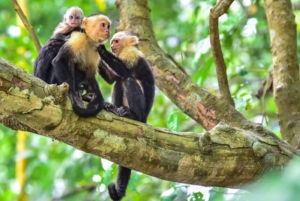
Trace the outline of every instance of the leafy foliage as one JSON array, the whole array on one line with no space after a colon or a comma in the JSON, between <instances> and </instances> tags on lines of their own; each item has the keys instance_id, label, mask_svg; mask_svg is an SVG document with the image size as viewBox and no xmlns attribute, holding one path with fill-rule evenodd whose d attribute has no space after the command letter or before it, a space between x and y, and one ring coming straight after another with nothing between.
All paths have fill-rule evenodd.
<instances>
[{"instance_id":1,"label":"leafy foliage","mask_svg":"<svg viewBox=\"0 0 300 201\"><path fill-rule=\"evenodd\" d=\"M269 32L263 8L262 1L238 0L233 3L228 13L220 19L220 34L223 52L227 67L231 90L237 106L246 118L256 122L261 122L264 116L269 120L264 122L265 126L279 134L279 128L276 117L276 109L273 98L269 93L264 100L257 99L254 95L261 86L262 81L268 77L269 72L272 68L272 61L270 51ZM66 197L62 200L108 200L107 185L112 181L116 180L117 166L103 159L79 151L69 146L56 141L36 135L29 135L26 141L26 153L21 154L26 160L26 181L24 190L29 200L48 200L61 197L76 188L78 192ZM151 15L157 40L166 53L172 56L191 78L196 83L204 87L212 93L217 93L217 83L214 63L210 49L209 36L209 10L218 0L211 0L204 1L188 0L166 1L152 0L148 2L152 11ZM123 200L160 200L164 201L171 200L177 201L182 200L196 201L209 200L224 200L228 198L228 190L220 188L193 190L191 186L184 186L135 172L131 178L127 195ZM33 74L33 63L37 55L35 48L27 30L17 20L15 11L9 1L0 1L0 56ZM0 124L0 200L17 200L22 193L15 174L18 155L16 149L17 140L15 132ZM46 42L52 34L53 29L61 20L66 9L74 5L74 1L69 0L61 1L47 1L31 0L27 5L26 13L42 44ZM284 175L272 175L258 187L258 195L265 195L264 199L255 195L251 198L247 197L249 193L236 194L235 200L283 200L292 200L298 196L299 186L296 180L298 173L297 168L300 164L296 162L293 167L288 167ZM200 132L204 130L181 111L163 94L157 88L155 103L148 120L149 125L164 127L178 131L187 131ZM110 17L113 22L113 30L118 26L118 15L113 0L88 0L77 4L88 15L99 11ZM111 86L98 79L104 96L109 101ZM96 191L89 191L83 188L90 185L96 185ZM300 24L300 10L295 10L296 22ZM285 194L278 194L275 189L284 188ZM294 5L299 5L300 0L293 0ZM287 171L294 171L293 177ZM271 191L264 188L269 185ZM291 197L281 197L286 194ZM298 35L300 30L298 25Z\"/></svg>"}]
</instances>

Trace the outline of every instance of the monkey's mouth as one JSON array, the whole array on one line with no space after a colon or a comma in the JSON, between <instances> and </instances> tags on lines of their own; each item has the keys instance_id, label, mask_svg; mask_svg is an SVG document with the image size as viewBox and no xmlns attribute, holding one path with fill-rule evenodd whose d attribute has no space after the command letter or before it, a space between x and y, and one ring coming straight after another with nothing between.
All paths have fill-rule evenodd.
<instances>
[{"instance_id":1,"label":"monkey's mouth","mask_svg":"<svg viewBox=\"0 0 300 201\"><path fill-rule=\"evenodd\" d=\"M113 53L114 53L118 50L115 48L113 48L111 49Z\"/></svg>"}]
</instances>

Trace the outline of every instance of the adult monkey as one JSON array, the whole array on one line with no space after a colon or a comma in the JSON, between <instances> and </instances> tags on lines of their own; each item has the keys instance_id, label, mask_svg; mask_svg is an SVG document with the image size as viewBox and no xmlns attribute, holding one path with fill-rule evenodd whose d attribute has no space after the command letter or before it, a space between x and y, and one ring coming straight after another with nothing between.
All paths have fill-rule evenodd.
<instances>
[{"instance_id":1,"label":"adult monkey","mask_svg":"<svg viewBox=\"0 0 300 201\"><path fill-rule=\"evenodd\" d=\"M111 104L105 102L95 78L98 68L100 57L96 49L98 45L104 43L110 36L110 27L111 23L108 17L99 14L95 14L84 19L82 23L83 32L73 31L68 40L54 39L48 43L40 50L39 55L35 63L34 73L35 75L49 84L61 84L66 81L69 85L69 91L68 95L71 100L74 112L81 117L89 117L97 115L103 108L109 111L116 113L116 108ZM93 96L85 109L83 106L82 99L82 93L83 89L93 94Z\"/></svg>"},{"instance_id":2,"label":"adult monkey","mask_svg":"<svg viewBox=\"0 0 300 201\"><path fill-rule=\"evenodd\" d=\"M114 54L112 54L105 49L104 45L100 45L98 49L102 60L99 70L100 75L109 83L115 82L112 94L112 103L119 108L119 114L122 116L126 116L135 120L146 123L149 114L153 104L155 93L155 80L150 66L142 53L138 48L138 37L127 31L123 31L115 34L110 41L111 49ZM109 194L112 200L117 201L122 199L125 195L130 177L131 169L119 165L119 170L116 184L114 182L108 186Z\"/></svg>"}]
</instances>

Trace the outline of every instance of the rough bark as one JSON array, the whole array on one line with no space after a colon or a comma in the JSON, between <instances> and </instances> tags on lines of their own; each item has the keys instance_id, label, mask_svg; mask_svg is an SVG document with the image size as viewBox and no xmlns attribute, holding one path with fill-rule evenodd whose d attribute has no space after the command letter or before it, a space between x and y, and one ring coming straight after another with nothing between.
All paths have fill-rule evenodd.
<instances>
[{"instance_id":1,"label":"rough bark","mask_svg":"<svg viewBox=\"0 0 300 201\"><path fill-rule=\"evenodd\" d=\"M224 1L219 1L216 6L211 9L209 21L210 35L211 48L215 63L216 67L216 71L218 80L218 84L220 93L220 96L225 99L228 103L234 106L235 106L235 104L230 92L227 75L227 67L224 59L220 42L219 33L219 17L226 13L233 1L234 0L226 0Z\"/></svg>"},{"instance_id":2,"label":"rough bark","mask_svg":"<svg viewBox=\"0 0 300 201\"><path fill-rule=\"evenodd\" d=\"M0 122L11 128L29 131L62 141L79 149L102 157L129 168L163 179L185 183L227 187L251 182L265 171L275 168L280 168L292 158L298 152L288 144L278 138L271 132L262 127L247 120L229 104L214 96L192 82L188 76L171 64L156 43L150 18L150 11L145 0L120 0L115 2L120 12L120 29L129 29L138 34L141 40L140 47L151 63L155 74L157 86L183 111L209 131L202 134L198 133L178 133L165 129L157 128L128 119L122 118L103 111L95 118L79 118L73 111L69 100L66 96L68 85L56 86L47 84L5 61L0 58Z\"/></svg>"},{"instance_id":3,"label":"rough bark","mask_svg":"<svg viewBox=\"0 0 300 201\"><path fill-rule=\"evenodd\" d=\"M150 17L150 10L147 4L147 0L119 0L115 2L120 14L120 24L117 30L130 30L138 35L140 39L140 48L150 62L154 71L156 80L156 84L160 89L166 95L183 111L206 129L209 130L221 122L237 128L249 130L255 130L260 135L264 137L266 133L274 138L274 134L267 130L259 124L254 123L249 121L231 105L226 101L209 93L204 89L200 87L191 81L190 78L170 62L158 45L153 30L153 26Z\"/></svg>"},{"instance_id":4,"label":"rough bark","mask_svg":"<svg viewBox=\"0 0 300 201\"><path fill-rule=\"evenodd\" d=\"M279 1L269 0L265 0L265 9L270 31L271 49L273 57L273 79L275 99L280 127L282 136L286 140L292 145L299 149L300 147L300 94L299 71L299 66L297 56L297 36L295 18L290 0L283 0Z\"/></svg>"},{"instance_id":5,"label":"rough bark","mask_svg":"<svg viewBox=\"0 0 300 201\"><path fill-rule=\"evenodd\" d=\"M173 132L166 129L158 128L128 119L119 117L102 110L96 118L79 118L72 110L69 98L61 98L68 88L64 85L59 87L48 85L19 68L13 66L0 58L0 122L13 129L29 131L61 141L89 153L105 158L121 165L162 179L184 183L223 187L236 186L250 182L261 175L265 170L280 168L290 160L296 152L293 148L273 135L266 131L262 137L262 127L258 125L252 130L245 130L234 128L222 123L219 124L209 131L204 133L187 133Z\"/></svg>"}]
</instances>

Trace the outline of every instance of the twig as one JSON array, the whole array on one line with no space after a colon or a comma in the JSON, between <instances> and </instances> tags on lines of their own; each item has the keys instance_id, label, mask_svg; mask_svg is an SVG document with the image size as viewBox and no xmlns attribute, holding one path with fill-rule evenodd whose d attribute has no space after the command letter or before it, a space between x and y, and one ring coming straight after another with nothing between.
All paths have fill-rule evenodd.
<instances>
[{"instance_id":1,"label":"twig","mask_svg":"<svg viewBox=\"0 0 300 201\"><path fill-rule=\"evenodd\" d=\"M17 0L11 0L11 2L19 16L26 28L29 32L33 40L35 46L38 52L41 48L41 46L34 30L33 26L30 24L21 8L18 3Z\"/></svg>"},{"instance_id":2,"label":"twig","mask_svg":"<svg viewBox=\"0 0 300 201\"><path fill-rule=\"evenodd\" d=\"M166 56L180 69L183 73L187 75L187 73L183 67L171 56L173 55L171 55L167 53L166 52Z\"/></svg>"},{"instance_id":3,"label":"twig","mask_svg":"<svg viewBox=\"0 0 300 201\"><path fill-rule=\"evenodd\" d=\"M226 13L233 1L234 0L220 0L217 4L217 5L212 8L210 12L210 39L212 51L215 62L218 81L219 88L221 97L234 106L234 102L232 98L230 93L227 75L226 68L227 68L224 59L220 43L219 32L218 22L218 18L225 13Z\"/></svg>"},{"instance_id":4,"label":"twig","mask_svg":"<svg viewBox=\"0 0 300 201\"><path fill-rule=\"evenodd\" d=\"M96 184L90 184L92 185L88 185L77 188L75 188L66 193L61 196L57 198L53 198L52 201L56 201L65 199L73 196L77 194L82 192L83 191L87 191L92 192L90 191L95 191L95 190L97 186Z\"/></svg>"}]
</instances>

